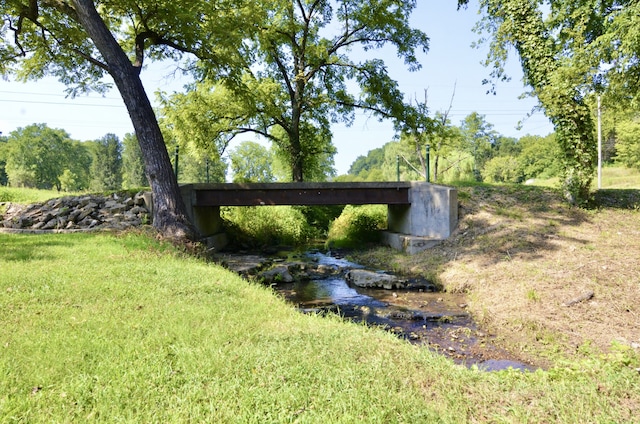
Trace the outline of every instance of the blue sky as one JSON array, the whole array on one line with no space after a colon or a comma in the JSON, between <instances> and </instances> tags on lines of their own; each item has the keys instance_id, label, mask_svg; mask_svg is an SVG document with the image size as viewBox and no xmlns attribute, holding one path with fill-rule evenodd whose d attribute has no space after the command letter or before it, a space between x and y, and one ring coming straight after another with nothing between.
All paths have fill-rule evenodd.
<instances>
[{"instance_id":1,"label":"blue sky","mask_svg":"<svg viewBox=\"0 0 640 424\"><path fill-rule=\"evenodd\" d=\"M385 60L391 76L398 81L401 89L407 97L424 99L424 89L428 94L428 105L431 112L448 110L455 87L450 116L452 123L458 125L464 117L475 111L485 116L500 134L518 138L527 134L545 135L552 132L552 126L542 113L538 112L527 118L536 103L534 99L518 99L525 90L521 82L521 72L516 58L512 56L507 67L511 82L497 84L497 95L486 94L488 86L482 86L482 80L488 77L490 70L480 65L486 54L486 47L474 50L470 44L479 37L471 31L479 17L475 0L467 9L457 10L456 0L420 0L412 18L413 26L422 30L430 37L430 49L426 55L418 55L423 68L417 72L406 72L403 62L395 57L395 52L391 49L366 53ZM97 94L68 99L64 95L64 86L48 78L27 84L0 80L0 131L5 135L17 128L36 123L44 123L53 128L63 128L76 140L93 140L112 132L120 137L133 130L121 99L115 90L103 97ZM346 173L352 162L359 156L392 140L394 136L392 124L359 114L354 125L348 128L342 125L334 126L334 143L338 151L334 161L339 174ZM183 82L170 77L173 67L169 64L152 64L141 73L148 95L153 99L155 90L180 91ZM522 130L515 128L523 120Z\"/></svg>"}]
</instances>

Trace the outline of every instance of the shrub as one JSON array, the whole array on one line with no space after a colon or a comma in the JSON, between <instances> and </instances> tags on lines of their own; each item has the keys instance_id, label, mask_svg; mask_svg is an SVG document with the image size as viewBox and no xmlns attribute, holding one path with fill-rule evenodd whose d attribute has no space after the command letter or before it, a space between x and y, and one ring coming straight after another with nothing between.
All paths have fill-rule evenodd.
<instances>
[{"instance_id":1,"label":"shrub","mask_svg":"<svg viewBox=\"0 0 640 424\"><path fill-rule=\"evenodd\" d=\"M385 229L387 225L387 207L383 205L375 205L353 206L350 205L345 207L341 215L330 226L327 242L329 245L337 247L356 247L361 246L365 243L376 242L379 240L379 231Z\"/></svg>"},{"instance_id":2,"label":"shrub","mask_svg":"<svg viewBox=\"0 0 640 424\"><path fill-rule=\"evenodd\" d=\"M500 156L493 158L486 163L482 173L483 180L489 182L519 182L522 178L518 171L519 165L517 159L509 156Z\"/></svg>"},{"instance_id":3,"label":"shrub","mask_svg":"<svg viewBox=\"0 0 640 424\"><path fill-rule=\"evenodd\" d=\"M226 229L233 241L252 246L277 245L281 244L292 245L301 245L318 233L308 224L304 214L292 206L258 206L256 207L221 207L221 216L224 220Z\"/></svg>"}]
</instances>

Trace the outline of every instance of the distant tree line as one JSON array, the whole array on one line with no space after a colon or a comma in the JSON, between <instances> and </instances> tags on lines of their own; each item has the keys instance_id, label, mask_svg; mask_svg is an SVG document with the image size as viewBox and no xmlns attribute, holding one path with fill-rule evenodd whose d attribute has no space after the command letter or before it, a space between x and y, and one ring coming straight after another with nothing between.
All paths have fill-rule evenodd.
<instances>
[{"instance_id":1,"label":"distant tree line","mask_svg":"<svg viewBox=\"0 0 640 424\"><path fill-rule=\"evenodd\" d=\"M316 180L369 181L426 180L425 170L429 169L429 181L434 182L472 181L521 183L531 179L561 178L563 174L562 156L555 132L546 136L526 135L518 139L500 135L483 115L473 112L457 126L452 124L444 113L436 113L433 120L437 125L426 135L404 133L397 139L356 158L346 175L336 177L333 168L329 166L316 175ZM74 140L63 129L52 129L43 124L33 124L0 137L0 185L71 191L105 191L148 186L138 142L133 134L126 134L122 141L115 134L107 134L100 139L82 142ZM285 158L281 157L278 149L251 141L244 141L228 151L227 157L195 145L183 144L177 151L178 142L169 127L164 126L163 132L174 168L178 159L178 182L225 182L228 174L233 182L262 182L289 181L290 171ZM640 170L640 118L632 112L603 115L602 124L604 164L614 164ZM427 144L429 148L429 167L424 166Z\"/></svg>"},{"instance_id":2,"label":"distant tree line","mask_svg":"<svg viewBox=\"0 0 640 424\"><path fill-rule=\"evenodd\" d=\"M97 140L81 142L72 139L67 132L61 129L53 129L43 124L33 124L26 127L19 128L8 135L0 138L0 184L12 186L67 191L106 191L127 188L147 186L140 151L134 136L129 134L121 141L115 134L108 134Z\"/></svg>"},{"instance_id":3,"label":"distant tree line","mask_svg":"<svg viewBox=\"0 0 640 424\"><path fill-rule=\"evenodd\" d=\"M426 180L425 168L421 162L426 155L427 144L429 148L429 181L443 183L457 181L500 182L521 183L531 179L545 179L562 176L564 171L561 150L555 132L546 136L526 135L518 139L500 135L486 120L484 116L474 112L466 117L459 126L452 125L447 119L438 121L441 128L432 129L429 136L421 140L412 134L402 134L400 138L357 158L351 166L346 176L339 176L339 180L363 181ZM630 112L623 120L619 114L602 121L603 163L619 165L640 170L640 119Z\"/></svg>"},{"instance_id":4,"label":"distant tree line","mask_svg":"<svg viewBox=\"0 0 640 424\"><path fill-rule=\"evenodd\" d=\"M144 165L138 143L134 134L126 134L122 141L115 134L107 134L100 139L89 141L76 141L64 130L51 128L44 124L33 124L13 131L7 136L0 135L0 185L5 186L51 189L61 191L106 191L149 186L144 171ZM287 179L288 170L275 153L262 145L251 141L243 141L228 153L231 164L232 179L236 182L270 182ZM178 181L183 182L225 182L228 164L219 154L188 145L176 150L177 143L169 130L165 129L165 138L168 142L168 150L173 152L172 163L178 171Z\"/></svg>"}]
</instances>

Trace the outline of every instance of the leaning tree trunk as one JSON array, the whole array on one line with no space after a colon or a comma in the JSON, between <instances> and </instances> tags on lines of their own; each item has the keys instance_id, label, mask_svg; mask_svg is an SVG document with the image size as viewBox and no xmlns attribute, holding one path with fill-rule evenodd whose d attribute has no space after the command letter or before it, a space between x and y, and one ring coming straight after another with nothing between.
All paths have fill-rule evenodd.
<instances>
[{"instance_id":1,"label":"leaning tree trunk","mask_svg":"<svg viewBox=\"0 0 640 424\"><path fill-rule=\"evenodd\" d=\"M170 160L155 114L139 77L139 70L133 66L113 36L96 10L93 0L73 0L79 21L93 41L103 57L127 108L141 149L145 167L145 172L152 190L153 198L153 225L164 235L175 238L194 239L195 231L187 216L176 177L173 172Z\"/></svg>"}]
</instances>

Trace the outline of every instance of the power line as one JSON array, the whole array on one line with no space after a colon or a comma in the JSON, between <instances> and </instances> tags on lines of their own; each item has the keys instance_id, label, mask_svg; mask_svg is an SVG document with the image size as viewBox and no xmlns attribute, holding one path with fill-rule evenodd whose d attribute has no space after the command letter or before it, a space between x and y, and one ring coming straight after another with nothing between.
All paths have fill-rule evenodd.
<instances>
[{"instance_id":1,"label":"power line","mask_svg":"<svg viewBox=\"0 0 640 424\"><path fill-rule=\"evenodd\" d=\"M0 94L7 94L28 95L39 96L58 97L62 97L66 99L69 98L60 94L52 93L38 93L26 91L18 91L0 90ZM101 96L100 99L115 100L121 100L121 97L107 96ZM96 97L85 96L92 99Z\"/></svg>"},{"instance_id":2,"label":"power line","mask_svg":"<svg viewBox=\"0 0 640 424\"><path fill-rule=\"evenodd\" d=\"M82 103L60 102L43 101L27 100L18 100L0 99L0 102L9 103L39 104L53 105L74 106L85 106L96 107L119 108L124 108L124 105L97 104L91 103Z\"/></svg>"}]
</instances>

